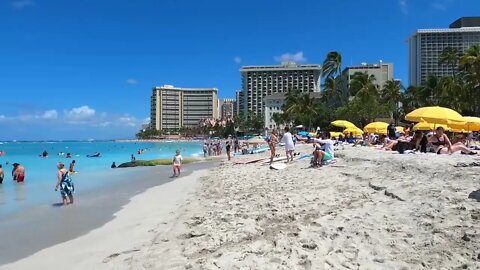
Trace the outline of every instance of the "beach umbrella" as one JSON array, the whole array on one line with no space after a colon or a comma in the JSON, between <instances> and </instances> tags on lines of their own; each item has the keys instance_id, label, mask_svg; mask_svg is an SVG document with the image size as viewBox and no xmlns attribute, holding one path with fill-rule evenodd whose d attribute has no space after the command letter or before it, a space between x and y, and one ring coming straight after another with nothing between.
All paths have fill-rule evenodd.
<instances>
[{"instance_id":1,"label":"beach umbrella","mask_svg":"<svg viewBox=\"0 0 480 270\"><path fill-rule=\"evenodd\" d=\"M403 132L404 131L404 127L398 126L395 127L395 128L397 132Z\"/></svg>"},{"instance_id":2,"label":"beach umbrella","mask_svg":"<svg viewBox=\"0 0 480 270\"><path fill-rule=\"evenodd\" d=\"M331 121L331 125L338 127L345 128L356 128L356 126L352 123L348 121L344 120L336 120L332 122Z\"/></svg>"},{"instance_id":3,"label":"beach umbrella","mask_svg":"<svg viewBox=\"0 0 480 270\"><path fill-rule=\"evenodd\" d=\"M414 125L413 129L414 131L418 130L427 131L435 130L438 127L443 127L446 131L450 130L448 126L447 125L439 124L435 124L424 122L420 122L415 125Z\"/></svg>"},{"instance_id":4,"label":"beach umbrella","mask_svg":"<svg viewBox=\"0 0 480 270\"><path fill-rule=\"evenodd\" d=\"M480 118L476 117L466 116L467 117L463 117L465 123L461 124L452 123L448 126L455 132L465 132L476 131L480 131Z\"/></svg>"},{"instance_id":5,"label":"beach umbrella","mask_svg":"<svg viewBox=\"0 0 480 270\"><path fill-rule=\"evenodd\" d=\"M331 137L336 137L337 139L340 135L344 135L343 134L342 132L329 132Z\"/></svg>"},{"instance_id":6,"label":"beach umbrella","mask_svg":"<svg viewBox=\"0 0 480 270\"><path fill-rule=\"evenodd\" d=\"M415 110L407 114L405 117L406 120L414 122L425 122L435 124L452 124L450 123L460 124L464 123L463 117L457 112L451 109L437 106L431 107L423 107Z\"/></svg>"},{"instance_id":7,"label":"beach umbrella","mask_svg":"<svg viewBox=\"0 0 480 270\"><path fill-rule=\"evenodd\" d=\"M348 134L353 133L354 136L359 136L363 135L364 132L360 129L356 127L348 127L350 128L346 128L343 132L344 134Z\"/></svg>"},{"instance_id":8,"label":"beach umbrella","mask_svg":"<svg viewBox=\"0 0 480 270\"><path fill-rule=\"evenodd\" d=\"M384 134L388 133L387 132L387 128L389 124L384 122L373 122L371 123L370 123L364 127L364 131L371 133Z\"/></svg>"}]
</instances>

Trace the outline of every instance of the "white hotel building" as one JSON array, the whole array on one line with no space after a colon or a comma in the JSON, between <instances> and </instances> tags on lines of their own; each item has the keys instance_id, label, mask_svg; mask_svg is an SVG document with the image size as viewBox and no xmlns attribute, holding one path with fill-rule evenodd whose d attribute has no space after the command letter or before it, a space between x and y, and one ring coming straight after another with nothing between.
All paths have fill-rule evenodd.
<instances>
[{"instance_id":1,"label":"white hotel building","mask_svg":"<svg viewBox=\"0 0 480 270\"><path fill-rule=\"evenodd\" d=\"M480 44L480 17L463 17L451 24L449 28L443 29L419 29L408 39L409 47L409 81L410 85L417 86L424 82L429 75L434 75L440 77L446 75L452 75L456 68L454 69L447 65L439 64L440 55L444 49L449 47L457 49L460 55L464 53L468 48L475 44Z\"/></svg>"}]
</instances>

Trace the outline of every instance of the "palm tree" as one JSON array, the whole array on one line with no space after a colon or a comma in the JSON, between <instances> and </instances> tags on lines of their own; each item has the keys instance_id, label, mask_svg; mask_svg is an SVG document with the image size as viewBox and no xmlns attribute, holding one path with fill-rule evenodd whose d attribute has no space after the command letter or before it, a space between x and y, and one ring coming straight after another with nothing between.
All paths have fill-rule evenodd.
<instances>
[{"instance_id":1,"label":"palm tree","mask_svg":"<svg viewBox=\"0 0 480 270\"><path fill-rule=\"evenodd\" d=\"M429 75L425 81L421 84L420 89L422 102L424 98L425 103L424 105L432 106L433 105L438 105L438 102L439 96L442 91L441 87L438 82L439 81L437 77L432 75Z\"/></svg>"},{"instance_id":2,"label":"palm tree","mask_svg":"<svg viewBox=\"0 0 480 270\"><path fill-rule=\"evenodd\" d=\"M396 125L398 124L399 116L399 105L401 101L401 91L403 88L403 86L400 81L396 80L391 80L386 82L381 91L381 96L382 100L387 106L391 112L391 115L394 120Z\"/></svg>"},{"instance_id":3,"label":"palm tree","mask_svg":"<svg viewBox=\"0 0 480 270\"><path fill-rule=\"evenodd\" d=\"M343 87L341 78L337 76L338 77L327 77L324 82L322 86L323 90L322 101L326 103L327 106L334 108L339 107L345 105L348 101L349 96L348 91L345 91L346 87Z\"/></svg>"},{"instance_id":4,"label":"palm tree","mask_svg":"<svg viewBox=\"0 0 480 270\"><path fill-rule=\"evenodd\" d=\"M460 68L465 71L469 73L476 81L476 83L475 87L480 87L480 44L476 44L469 48L463 56L461 57L460 62Z\"/></svg>"},{"instance_id":5,"label":"palm tree","mask_svg":"<svg viewBox=\"0 0 480 270\"><path fill-rule=\"evenodd\" d=\"M286 99L286 105L283 109L286 117L290 117L295 120L297 124L308 124L308 128L311 127L312 122L314 118L318 115L317 108L316 100L310 97L309 93L302 94L298 92L288 92Z\"/></svg>"},{"instance_id":6,"label":"palm tree","mask_svg":"<svg viewBox=\"0 0 480 270\"><path fill-rule=\"evenodd\" d=\"M328 51L326 58L323 63L322 70L322 77L325 78L331 77L339 74L341 70L341 68L342 58L340 53L336 51L330 51L329 53Z\"/></svg>"},{"instance_id":7,"label":"palm tree","mask_svg":"<svg viewBox=\"0 0 480 270\"><path fill-rule=\"evenodd\" d=\"M366 73L360 72L356 72L352 77L350 84L350 95L358 97L362 100L368 98L378 95L378 85L374 84L376 79L374 75L369 75Z\"/></svg>"},{"instance_id":8,"label":"palm tree","mask_svg":"<svg viewBox=\"0 0 480 270\"><path fill-rule=\"evenodd\" d=\"M445 64L450 67L453 76L455 76L459 59L459 54L457 49L449 47L445 47L440 55L439 64Z\"/></svg>"}]
</instances>

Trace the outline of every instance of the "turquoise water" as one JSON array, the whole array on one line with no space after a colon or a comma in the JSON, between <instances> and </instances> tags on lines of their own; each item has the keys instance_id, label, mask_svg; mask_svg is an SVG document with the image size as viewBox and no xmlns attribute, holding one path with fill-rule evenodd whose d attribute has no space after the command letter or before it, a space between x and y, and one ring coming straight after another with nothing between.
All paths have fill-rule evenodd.
<instances>
[{"instance_id":1,"label":"turquoise water","mask_svg":"<svg viewBox=\"0 0 480 270\"><path fill-rule=\"evenodd\" d=\"M200 156L202 152L202 142L111 142L20 142L0 143L0 150L6 152L5 156L0 156L0 162L5 172L5 178L0 187L0 219L6 215L14 213L39 204L51 204L60 202L60 194L53 191L56 183L56 164L61 161L67 166L72 160L76 161L75 170L80 172L72 176L75 183L76 195L80 195L92 189L104 189L108 193L108 186L115 183L115 177L119 177L118 171L123 169L112 170L110 167L113 161L118 165L124 162L130 161L130 157L133 153L137 160L172 158L175 153L176 149L181 149L183 157L192 156ZM12 181L11 172L15 162L23 165L26 169L25 183L17 183ZM94 158L86 157L100 151L102 157ZM43 158L39 156L45 149L49 154L49 158ZM145 149L144 154L137 155L137 149ZM66 154L71 152L72 158L66 158ZM58 155L62 151L65 155Z\"/></svg>"}]
</instances>

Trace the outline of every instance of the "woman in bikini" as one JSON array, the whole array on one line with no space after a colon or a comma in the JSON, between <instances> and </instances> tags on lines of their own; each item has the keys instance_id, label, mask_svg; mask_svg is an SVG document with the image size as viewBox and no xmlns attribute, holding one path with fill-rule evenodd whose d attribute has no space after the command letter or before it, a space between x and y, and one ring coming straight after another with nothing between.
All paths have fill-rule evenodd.
<instances>
[{"instance_id":1,"label":"woman in bikini","mask_svg":"<svg viewBox=\"0 0 480 270\"><path fill-rule=\"evenodd\" d=\"M273 130L271 134L271 136L269 142L269 147L271 152L270 163L271 164L272 164L274 157L275 159L276 151L276 144L278 143L278 139L275 130Z\"/></svg>"},{"instance_id":2,"label":"woman in bikini","mask_svg":"<svg viewBox=\"0 0 480 270\"><path fill-rule=\"evenodd\" d=\"M448 137L444 132L444 131L443 127L438 127L436 130L436 134L432 136L429 138L429 142L434 146L434 151L438 154L452 154L456 152L460 151L465 154L473 155L477 154L474 152L467 148L465 145L461 144L456 144L452 145L452 144Z\"/></svg>"}]
</instances>

